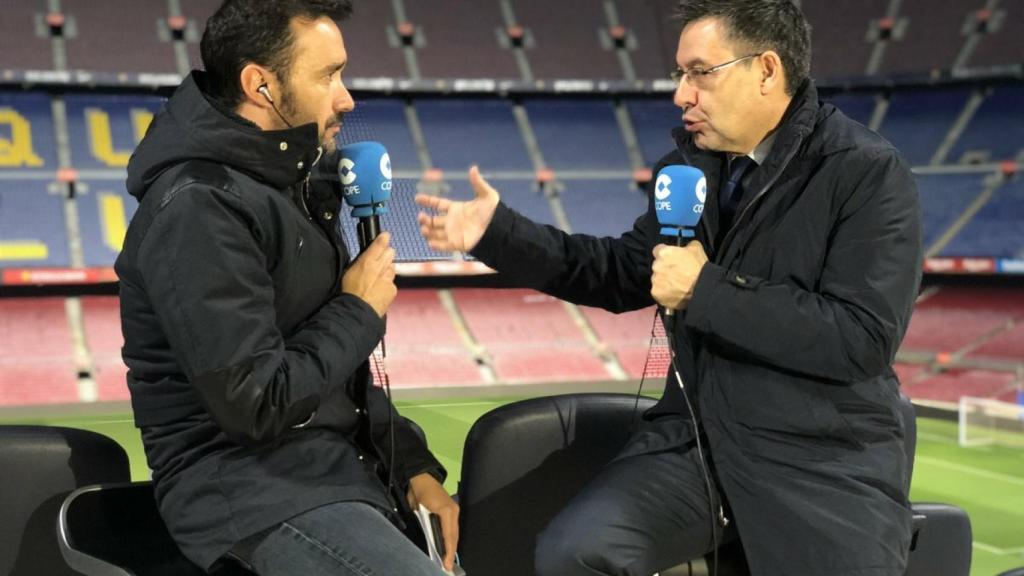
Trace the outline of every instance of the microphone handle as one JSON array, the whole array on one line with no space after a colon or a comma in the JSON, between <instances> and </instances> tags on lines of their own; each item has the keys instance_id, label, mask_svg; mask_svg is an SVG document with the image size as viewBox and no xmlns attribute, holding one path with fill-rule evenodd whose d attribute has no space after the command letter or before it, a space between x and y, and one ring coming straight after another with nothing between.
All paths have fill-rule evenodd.
<instances>
[{"instance_id":1,"label":"microphone handle","mask_svg":"<svg viewBox=\"0 0 1024 576\"><path fill-rule=\"evenodd\" d=\"M371 216L358 218L357 231L358 239L360 248L360 252L364 251L374 240L380 233L380 227L379 216L375 214Z\"/></svg>"},{"instance_id":2,"label":"microphone handle","mask_svg":"<svg viewBox=\"0 0 1024 576\"><path fill-rule=\"evenodd\" d=\"M676 311L673 309L664 306L664 315L668 317L674 317ZM676 247L682 246L682 235L677 233L676 237Z\"/></svg>"}]
</instances>

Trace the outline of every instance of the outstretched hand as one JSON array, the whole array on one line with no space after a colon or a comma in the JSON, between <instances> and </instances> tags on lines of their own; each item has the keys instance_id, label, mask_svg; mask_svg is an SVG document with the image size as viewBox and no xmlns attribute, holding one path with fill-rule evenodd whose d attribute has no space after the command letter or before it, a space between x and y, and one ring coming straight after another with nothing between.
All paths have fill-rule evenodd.
<instances>
[{"instance_id":1,"label":"outstretched hand","mask_svg":"<svg viewBox=\"0 0 1024 576\"><path fill-rule=\"evenodd\" d=\"M471 251L481 239L492 219L500 198L499 193L480 175L479 168L475 166L469 170L469 181L475 193L475 198L468 201L456 201L424 194L417 194L415 200L418 205L435 213L431 215L421 211L417 217L421 233L431 248L438 251Z\"/></svg>"}]
</instances>

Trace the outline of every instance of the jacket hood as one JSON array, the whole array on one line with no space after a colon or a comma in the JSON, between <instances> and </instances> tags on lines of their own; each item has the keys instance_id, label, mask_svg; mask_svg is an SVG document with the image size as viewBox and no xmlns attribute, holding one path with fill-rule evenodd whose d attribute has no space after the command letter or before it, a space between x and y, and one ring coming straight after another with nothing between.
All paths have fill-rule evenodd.
<instances>
[{"instance_id":1,"label":"jacket hood","mask_svg":"<svg viewBox=\"0 0 1024 576\"><path fill-rule=\"evenodd\" d=\"M311 123L284 130L266 131L215 104L204 94L205 72L193 71L179 87L163 109L156 116L146 135L133 154L128 165L127 190L140 201L152 183L170 167L191 160L205 160L229 166L281 190L303 180L321 153L316 123Z\"/></svg>"}]
</instances>

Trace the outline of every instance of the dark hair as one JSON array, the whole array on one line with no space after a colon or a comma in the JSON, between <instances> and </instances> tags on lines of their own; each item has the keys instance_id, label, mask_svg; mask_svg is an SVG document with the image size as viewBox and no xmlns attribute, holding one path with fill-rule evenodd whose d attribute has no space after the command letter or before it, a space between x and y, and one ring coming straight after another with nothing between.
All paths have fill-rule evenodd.
<instances>
[{"instance_id":1,"label":"dark hair","mask_svg":"<svg viewBox=\"0 0 1024 576\"><path fill-rule=\"evenodd\" d=\"M265 66L285 82L290 75L294 38L289 24L296 17L313 20L326 16L339 23L352 15L351 0L226 0L207 22L200 46L202 61L207 74L206 93L228 108L235 108L243 99L240 76L242 70L249 62Z\"/></svg>"},{"instance_id":2,"label":"dark hair","mask_svg":"<svg viewBox=\"0 0 1024 576\"><path fill-rule=\"evenodd\" d=\"M706 18L718 18L724 23L730 40L753 52L772 50L779 54L787 79L786 90L789 95L793 95L800 85L809 77L811 53L810 40L810 26L800 9L790 0L682 0L679 5L678 16L683 28L692 22Z\"/></svg>"}]
</instances>

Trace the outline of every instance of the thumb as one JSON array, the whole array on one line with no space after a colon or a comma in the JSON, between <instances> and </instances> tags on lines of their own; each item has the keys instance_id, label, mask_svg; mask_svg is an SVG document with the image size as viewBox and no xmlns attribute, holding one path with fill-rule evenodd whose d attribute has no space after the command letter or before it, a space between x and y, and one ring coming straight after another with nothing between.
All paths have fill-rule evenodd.
<instances>
[{"instance_id":1,"label":"thumb","mask_svg":"<svg viewBox=\"0 0 1024 576\"><path fill-rule=\"evenodd\" d=\"M386 231L380 233L366 249L365 254L368 256L376 257L386 251L390 242L390 233Z\"/></svg>"},{"instance_id":2,"label":"thumb","mask_svg":"<svg viewBox=\"0 0 1024 576\"><path fill-rule=\"evenodd\" d=\"M486 181L480 173L478 166L474 165L469 172L469 181L478 199L483 199L498 195L497 191Z\"/></svg>"}]
</instances>

